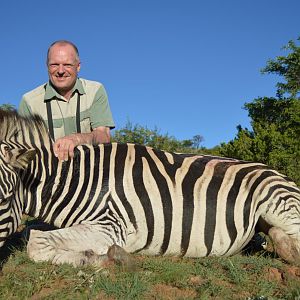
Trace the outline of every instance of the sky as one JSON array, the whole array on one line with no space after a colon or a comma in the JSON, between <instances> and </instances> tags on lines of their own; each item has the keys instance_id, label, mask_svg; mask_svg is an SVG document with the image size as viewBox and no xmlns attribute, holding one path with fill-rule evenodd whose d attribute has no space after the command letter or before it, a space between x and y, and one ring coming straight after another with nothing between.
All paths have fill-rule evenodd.
<instances>
[{"instance_id":1,"label":"sky","mask_svg":"<svg viewBox=\"0 0 300 300\"><path fill-rule=\"evenodd\" d=\"M1 1L0 36L0 79L1 85L0 104L9 103L18 106L23 94L46 82L48 78L45 60L48 47L55 40L65 39L74 42L79 48L81 63L80 77L101 82L107 91L110 105L117 130L122 128L129 122L153 129L158 129L161 134L167 134L179 140L191 139L196 135L201 135L204 139L201 145L210 148L231 140L236 136L238 125L251 129L250 120L243 104L265 96L272 97L276 95L276 83L282 79L275 75L261 74L261 70L269 60L288 53L281 48L291 40L295 41L300 35L299 0L253 0L249 1L233 0L89 0L82 1L68 0L29 0L25 1L11 0Z\"/></svg>"}]
</instances>

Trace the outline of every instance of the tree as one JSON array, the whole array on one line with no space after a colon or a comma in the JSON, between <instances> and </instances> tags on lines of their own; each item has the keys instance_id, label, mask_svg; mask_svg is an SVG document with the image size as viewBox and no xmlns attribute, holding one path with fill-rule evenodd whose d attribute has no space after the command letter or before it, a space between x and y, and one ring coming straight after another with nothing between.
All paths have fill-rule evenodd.
<instances>
[{"instance_id":1,"label":"tree","mask_svg":"<svg viewBox=\"0 0 300 300\"><path fill-rule=\"evenodd\" d=\"M204 138L200 135L195 135L194 137L193 135L192 143L193 141L193 146L197 149L201 148L200 147L200 145L204 140Z\"/></svg>"},{"instance_id":2,"label":"tree","mask_svg":"<svg viewBox=\"0 0 300 300\"><path fill-rule=\"evenodd\" d=\"M272 73L281 76L285 79L285 82L281 82L277 83L277 95L280 99L285 94L289 94L292 98L296 97L300 90L300 47L296 45L295 41L289 41L287 45L282 48L291 52L285 56L278 56L276 59L268 61L266 67L262 69L262 73L266 73L268 74ZM300 37L296 40L300 41Z\"/></svg>"},{"instance_id":3,"label":"tree","mask_svg":"<svg viewBox=\"0 0 300 300\"><path fill-rule=\"evenodd\" d=\"M15 110L15 106L11 104L1 104L0 107L1 109L6 110Z\"/></svg>"},{"instance_id":4,"label":"tree","mask_svg":"<svg viewBox=\"0 0 300 300\"><path fill-rule=\"evenodd\" d=\"M297 96L300 90L300 48L294 42L290 41L284 49L293 51L286 56L280 56L273 60L269 60L266 67L263 69L263 73L275 73L284 77L285 81L277 84L277 97L262 97L255 99L251 102L245 104L244 108L248 110L248 114L251 120L252 131L238 127L238 132L236 138L227 144L222 144L220 150L221 155L234 157L247 160L259 161L267 164L271 166L294 179L300 186L300 100Z\"/></svg>"},{"instance_id":5,"label":"tree","mask_svg":"<svg viewBox=\"0 0 300 300\"><path fill-rule=\"evenodd\" d=\"M237 128L238 132L236 137L233 140L226 144L227 143L222 143L220 148L219 150L220 154L229 157L245 160L254 160L253 138L253 133L246 128L247 129L243 129L240 125Z\"/></svg>"},{"instance_id":6,"label":"tree","mask_svg":"<svg viewBox=\"0 0 300 300\"><path fill-rule=\"evenodd\" d=\"M125 127L115 131L112 137L112 141L124 143L135 143L152 147L169 151L176 151L182 146L180 142L173 137L166 134L162 135L156 127L154 130L149 129L138 124L133 125L129 120L125 126Z\"/></svg>"},{"instance_id":7,"label":"tree","mask_svg":"<svg viewBox=\"0 0 300 300\"><path fill-rule=\"evenodd\" d=\"M112 137L112 141L116 142L125 143L136 143L167 151L175 152L188 153L200 153L198 152L204 153L206 149L204 148L199 149L200 144L203 140L203 137L200 135L196 135L191 139L181 140L183 141L178 140L174 137L167 134L161 134L157 128L153 129L148 129L147 127L136 124L134 125L128 120L125 126L119 130L115 130Z\"/></svg>"}]
</instances>

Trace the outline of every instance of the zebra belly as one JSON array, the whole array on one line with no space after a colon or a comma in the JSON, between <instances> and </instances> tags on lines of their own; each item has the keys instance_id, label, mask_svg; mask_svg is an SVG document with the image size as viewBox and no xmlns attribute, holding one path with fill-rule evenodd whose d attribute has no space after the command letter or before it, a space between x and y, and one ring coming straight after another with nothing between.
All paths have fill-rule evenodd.
<instances>
[{"instance_id":1,"label":"zebra belly","mask_svg":"<svg viewBox=\"0 0 300 300\"><path fill-rule=\"evenodd\" d=\"M164 245L166 238L164 228L165 230L164 224L160 224L155 226L153 237L149 245L146 245L149 232L137 229L139 230L129 232L124 248L127 252L132 253L137 252L146 255L156 255L179 256L194 257L217 256L229 256L240 252L250 240L254 234L254 229L244 235L240 229L235 240L233 242L223 231L217 234L216 231L213 235L213 244L209 247L206 243L204 236L201 232L204 232L204 229L200 230L192 229L187 249L184 251L182 246L185 235L180 231L172 230L172 234L169 240L168 245L165 251L161 250L165 247ZM140 227L145 229L146 225Z\"/></svg>"},{"instance_id":2,"label":"zebra belly","mask_svg":"<svg viewBox=\"0 0 300 300\"><path fill-rule=\"evenodd\" d=\"M132 253L137 252L144 255L157 255L176 256L195 257L218 256L228 256L233 255L240 252L244 247L250 240L253 234L247 238L240 239L235 241L229 248L228 244L218 240L217 239L212 248L208 252L208 248L205 244L203 239L200 239L189 244L188 250L184 254L181 247L181 243L177 241L169 241L172 243L172 247L168 247L167 251L163 253L161 250L162 248L162 244L154 240L150 245L150 246L144 249L141 249L137 247L134 247L135 243L131 240L131 244L126 244L124 248L126 251ZM137 244L140 240L136 238Z\"/></svg>"}]
</instances>

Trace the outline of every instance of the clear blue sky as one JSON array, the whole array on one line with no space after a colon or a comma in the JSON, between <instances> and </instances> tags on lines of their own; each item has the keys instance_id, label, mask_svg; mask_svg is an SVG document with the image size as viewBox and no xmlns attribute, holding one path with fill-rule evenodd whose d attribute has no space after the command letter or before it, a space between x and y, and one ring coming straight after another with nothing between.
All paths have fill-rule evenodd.
<instances>
[{"instance_id":1,"label":"clear blue sky","mask_svg":"<svg viewBox=\"0 0 300 300\"><path fill-rule=\"evenodd\" d=\"M0 104L11 103L17 106L24 93L47 81L47 72L45 64L45 56L49 44L58 39L67 39L73 41L79 48L82 65L80 76L85 78L102 82L106 88L117 129L123 127L127 121L153 129L157 127L161 133L166 133L180 140L192 138L196 133L205 137L202 145L209 148L234 138L236 134L236 125L250 128L250 120L242 105L260 96L275 96L275 84L279 79L272 75L261 75L260 69L264 67L267 60L286 53L281 48L290 40L296 40L300 33L300 0L253 0L249 1L231 0L212 0L208 1L194 0L115 0L55 1L30 0L24 1L1 1L0 8L1 13L0 24L1 31L0 48L1 71L0 75L1 89Z\"/></svg>"}]
</instances>

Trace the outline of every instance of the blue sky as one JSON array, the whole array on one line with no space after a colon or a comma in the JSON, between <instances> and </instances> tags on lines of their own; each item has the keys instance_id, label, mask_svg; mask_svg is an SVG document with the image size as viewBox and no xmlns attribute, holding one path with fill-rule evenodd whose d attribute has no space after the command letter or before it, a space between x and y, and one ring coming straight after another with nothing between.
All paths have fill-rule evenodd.
<instances>
[{"instance_id":1,"label":"blue sky","mask_svg":"<svg viewBox=\"0 0 300 300\"><path fill-rule=\"evenodd\" d=\"M30 0L24 1L1 1L0 7L1 13L0 24L1 38L0 59L1 66L0 79L1 85L0 104L9 103L17 106L24 93L47 81L47 72L45 64L45 56L49 44L58 39L67 39L73 41L79 48L82 66L80 76L88 79L102 82L106 88L117 129L124 127L127 121L153 129L158 128L162 134L166 133L180 140L189 139L198 134L204 137L203 146L209 148L235 138L237 125L250 128L250 120L242 105L260 96L275 96L275 84L280 79L273 75L262 75L259 70L264 67L268 60L287 53L281 49L290 40L296 40L300 35L299 0L254 0L250 1L230 0L212 0L208 1L194 0L117 0L55 1Z\"/></svg>"}]
</instances>

